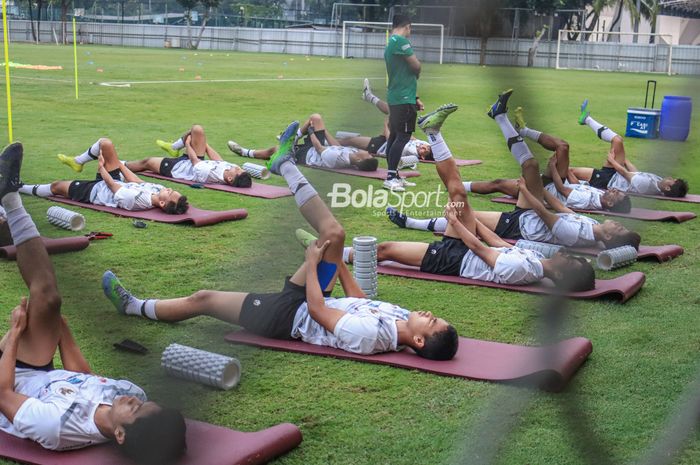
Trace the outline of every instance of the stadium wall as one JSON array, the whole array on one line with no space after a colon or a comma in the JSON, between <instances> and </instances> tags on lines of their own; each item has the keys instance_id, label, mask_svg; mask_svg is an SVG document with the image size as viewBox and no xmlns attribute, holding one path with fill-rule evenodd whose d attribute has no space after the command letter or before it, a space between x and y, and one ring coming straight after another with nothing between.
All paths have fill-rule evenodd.
<instances>
[{"instance_id":1,"label":"stadium wall","mask_svg":"<svg viewBox=\"0 0 700 465\"><path fill-rule=\"evenodd\" d=\"M230 28L206 27L199 45L199 50L215 50L329 56L341 56L342 30L284 29ZM585 42L582 49L579 42L565 42L560 59L563 66L605 70L666 72L668 47L659 45ZM80 22L78 26L78 42L92 44L160 48L167 47L184 47L187 43L187 30L185 26ZM526 66L532 39L488 39L485 58L488 65ZM384 33L354 32L347 33L347 57L382 59L385 39ZM444 37L444 63L478 64L481 51L480 38ZM680 45L673 47L672 74L700 75L700 46ZM439 62L439 35L413 35L411 40L422 62ZM541 41L532 66L542 68L555 68L557 41ZM9 25L10 41L32 42L31 24L25 20L12 20ZM61 22L42 22L41 41L47 43L54 42L54 32L60 36ZM199 33L199 27L191 27L193 37ZM577 60L585 50L585 60Z\"/></svg>"}]
</instances>

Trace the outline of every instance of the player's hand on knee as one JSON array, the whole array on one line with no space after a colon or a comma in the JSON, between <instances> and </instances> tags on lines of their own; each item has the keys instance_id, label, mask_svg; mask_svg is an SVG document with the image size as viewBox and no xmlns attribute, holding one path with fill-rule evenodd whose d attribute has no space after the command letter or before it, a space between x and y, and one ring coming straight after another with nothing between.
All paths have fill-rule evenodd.
<instances>
[{"instance_id":1,"label":"player's hand on knee","mask_svg":"<svg viewBox=\"0 0 700 465\"><path fill-rule=\"evenodd\" d=\"M307 248L305 253L307 262L311 264L316 265L321 261L326 250L330 244L330 240L326 240L319 248L318 241L313 241Z\"/></svg>"},{"instance_id":2,"label":"player's hand on knee","mask_svg":"<svg viewBox=\"0 0 700 465\"><path fill-rule=\"evenodd\" d=\"M10 322L12 330L19 334L23 333L27 326L27 318L28 314L27 309L28 306L26 297L22 297L20 304L14 308L11 314Z\"/></svg>"}]
</instances>

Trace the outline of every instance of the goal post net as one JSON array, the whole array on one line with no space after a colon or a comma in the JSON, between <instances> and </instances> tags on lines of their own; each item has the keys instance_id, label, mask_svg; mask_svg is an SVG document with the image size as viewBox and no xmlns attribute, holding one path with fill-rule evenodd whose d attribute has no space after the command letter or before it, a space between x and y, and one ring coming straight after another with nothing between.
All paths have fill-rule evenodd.
<instances>
[{"instance_id":1,"label":"goal post net","mask_svg":"<svg viewBox=\"0 0 700 465\"><path fill-rule=\"evenodd\" d=\"M666 34L622 32L608 32L569 30L563 29L558 32L555 69L570 69L661 73L671 74L673 55L672 35Z\"/></svg>"},{"instance_id":2,"label":"goal post net","mask_svg":"<svg viewBox=\"0 0 700 465\"><path fill-rule=\"evenodd\" d=\"M391 23L385 22L343 21L341 39L341 58L382 58L387 41L391 31ZM421 61L443 63L444 45L444 24L412 23L410 40L414 52Z\"/></svg>"}]
</instances>

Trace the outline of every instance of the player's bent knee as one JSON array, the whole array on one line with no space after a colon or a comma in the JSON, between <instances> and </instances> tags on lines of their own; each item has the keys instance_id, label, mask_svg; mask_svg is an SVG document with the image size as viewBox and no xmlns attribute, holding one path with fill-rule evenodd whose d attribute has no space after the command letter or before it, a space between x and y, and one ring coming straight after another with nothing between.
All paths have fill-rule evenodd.
<instances>
[{"instance_id":1,"label":"player's bent knee","mask_svg":"<svg viewBox=\"0 0 700 465\"><path fill-rule=\"evenodd\" d=\"M62 299L55 284L56 283L42 283L44 284L32 285L30 289L30 302L37 304L40 311L45 311L50 313L59 312L62 304Z\"/></svg>"},{"instance_id":2,"label":"player's bent knee","mask_svg":"<svg viewBox=\"0 0 700 465\"><path fill-rule=\"evenodd\" d=\"M205 307L211 300L215 292L210 290L198 290L187 298L189 304L195 308Z\"/></svg>"},{"instance_id":3,"label":"player's bent knee","mask_svg":"<svg viewBox=\"0 0 700 465\"><path fill-rule=\"evenodd\" d=\"M191 134L195 134L200 135L204 134L204 128L200 125L193 125L191 129Z\"/></svg>"}]
</instances>

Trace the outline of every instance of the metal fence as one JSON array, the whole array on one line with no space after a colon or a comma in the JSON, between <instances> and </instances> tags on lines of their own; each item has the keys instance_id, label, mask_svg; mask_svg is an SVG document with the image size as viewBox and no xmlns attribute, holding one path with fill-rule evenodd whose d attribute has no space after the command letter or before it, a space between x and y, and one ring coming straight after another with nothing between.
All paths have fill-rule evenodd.
<instances>
[{"instance_id":1,"label":"metal fence","mask_svg":"<svg viewBox=\"0 0 700 465\"><path fill-rule=\"evenodd\" d=\"M204 31L198 49L280 53L328 56L341 56L342 34L339 30L228 28L207 27ZM183 26L109 23L77 23L78 42L91 44L162 48L167 47L186 47L188 43L187 28ZM617 44L585 42L585 66L575 66L591 69L610 69L641 72L653 71L665 72L664 60L665 54L657 45L638 44L622 47ZM487 41L485 52L485 65L527 66L529 50L534 42L530 39L493 38ZM348 57L382 59L386 38L384 33L353 31L346 36ZM443 63L480 64L481 38L445 37ZM700 75L700 46L673 46L672 73L686 75ZM439 62L440 36L417 33L410 38L418 56L424 62ZM535 68L555 68L557 41L541 41L532 64ZM31 42L33 38L29 21L15 20L9 22L10 41ZM51 42L61 38L61 22L42 22L41 42ZM581 53L572 47L563 53L562 58L574 62ZM193 37L199 34L199 27L191 27Z\"/></svg>"}]
</instances>

